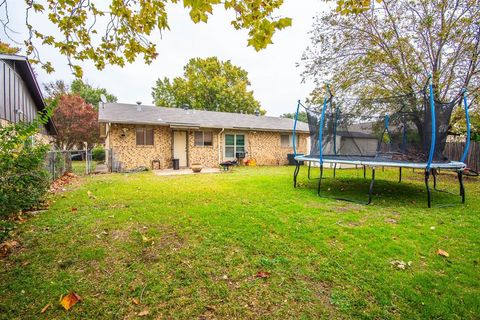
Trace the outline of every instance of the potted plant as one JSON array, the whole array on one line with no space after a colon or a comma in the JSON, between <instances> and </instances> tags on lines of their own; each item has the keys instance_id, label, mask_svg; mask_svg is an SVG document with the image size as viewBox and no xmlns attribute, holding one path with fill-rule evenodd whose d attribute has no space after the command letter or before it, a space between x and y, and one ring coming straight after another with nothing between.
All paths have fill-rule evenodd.
<instances>
[{"instance_id":1,"label":"potted plant","mask_svg":"<svg viewBox=\"0 0 480 320\"><path fill-rule=\"evenodd\" d=\"M198 163L193 163L195 164L192 164L190 168L191 168L194 173L198 173L201 172L201 171L203 167L202 165Z\"/></svg>"}]
</instances>

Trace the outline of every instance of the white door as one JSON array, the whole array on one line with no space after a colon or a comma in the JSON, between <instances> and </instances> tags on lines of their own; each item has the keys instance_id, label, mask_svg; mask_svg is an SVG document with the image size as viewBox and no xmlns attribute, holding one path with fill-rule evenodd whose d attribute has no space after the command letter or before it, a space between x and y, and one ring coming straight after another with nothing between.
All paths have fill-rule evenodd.
<instances>
[{"instance_id":1,"label":"white door","mask_svg":"<svg viewBox=\"0 0 480 320\"><path fill-rule=\"evenodd\" d=\"M186 132L184 131L174 131L174 148L173 157L177 159L179 159L179 163L180 167L186 167L187 165L187 149Z\"/></svg>"}]
</instances>

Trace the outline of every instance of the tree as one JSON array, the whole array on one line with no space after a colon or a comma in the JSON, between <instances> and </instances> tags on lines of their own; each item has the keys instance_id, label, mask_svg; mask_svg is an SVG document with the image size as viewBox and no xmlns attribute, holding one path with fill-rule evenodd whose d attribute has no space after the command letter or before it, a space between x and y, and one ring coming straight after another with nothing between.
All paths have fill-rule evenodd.
<instances>
[{"instance_id":1,"label":"tree","mask_svg":"<svg viewBox=\"0 0 480 320\"><path fill-rule=\"evenodd\" d=\"M319 89L324 81L331 80L337 92L344 92L365 97L398 95L413 92L423 87L429 74L433 75L434 94L437 101L449 101L459 94L462 88L468 88L472 97L478 94L480 83L479 60L480 26L480 2L476 0L421 0L417 1L399 0L384 0L376 10L346 16L325 14L317 18L312 35L312 46L307 49L302 59L305 64L304 76L315 80ZM314 97L322 96L322 91L317 88Z\"/></svg>"},{"instance_id":2,"label":"tree","mask_svg":"<svg viewBox=\"0 0 480 320\"><path fill-rule=\"evenodd\" d=\"M140 54L148 64L158 56L155 44L151 38L152 34L169 30L167 7L171 4L182 2L194 23L207 22L215 7L221 6L226 10L236 12L235 19L230 23L236 30L248 30L248 45L258 50L265 48L270 43L275 32L291 25L291 18L274 16L274 11L282 5L283 0L229 0L225 1L213 0L196 1L186 0L121 1L111 0L105 4L104 1L94 0L87 1L55 0L26 0L26 23L29 35L25 41L28 56L40 62L37 42L57 48L60 53L67 57L68 63L77 77L82 77L82 69L77 61L92 60L96 67L101 70L108 64L123 66L124 64L133 62ZM43 28L33 23L39 14L48 17L49 25L53 24L54 28ZM8 31L8 2L13 0L1 1L0 7L7 18L2 21L4 29ZM51 62L41 62L44 69L50 73L54 70Z\"/></svg>"},{"instance_id":3,"label":"tree","mask_svg":"<svg viewBox=\"0 0 480 320\"><path fill-rule=\"evenodd\" d=\"M0 41L0 53L3 54L9 54L13 55L18 53L20 50L20 48L14 47L13 48L10 44Z\"/></svg>"},{"instance_id":4,"label":"tree","mask_svg":"<svg viewBox=\"0 0 480 320\"><path fill-rule=\"evenodd\" d=\"M105 88L95 87L89 84L84 82L80 79L76 79L69 85L63 80L58 80L44 84L44 89L47 103L52 104L56 106L59 97L66 94L74 94L78 95L88 103L92 105L97 110L99 103L101 100L101 94L105 95L107 102L117 102L117 97L109 93Z\"/></svg>"},{"instance_id":5,"label":"tree","mask_svg":"<svg viewBox=\"0 0 480 320\"><path fill-rule=\"evenodd\" d=\"M77 79L72 82L70 87L73 94L77 94L85 100L85 102L90 104L97 108L101 100L102 93L106 98L107 102L117 102L117 97L107 92L105 88L94 87L91 85L82 81L81 79Z\"/></svg>"},{"instance_id":6,"label":"tree","mask_svg":"<svg viewBox=\"0 0 480 320\"><path fill-rule=\"evenodd\" d=\"M298 121L299 121L303 122L308 123L308 119L307 114L305 111L300 111L298 115ZM296 113L285 113L281 115L281 117L286 118L295 119Z\"/></svg>"},{"instance_id":7,"label":"tree","mask_svg":"<svg viewBox=\"0 0 480 320\"><path fill-rule=\"evenodd\" d=\"M466 134L466 122L464 110L460 108L456 108L452 114L451 123L451 130L450 128L451 133L456 135L465 136ZM471 137L473 140L480 141L480 107L470 108L469 112L470 122Z\"/></svg>"},{"instance_id":8,"label":"tree","mask_svg":"<svg viewBox=\"0 0 480 320\"><path fill-rule=\"evenodd\" d=\"M85 102L80 96L72 94L67 94L59 97L57 105L53 112L53 120L58 132L55 138L56 147L62 150L67 150L71 149L75 146L87 142L90 146L99 141L98 113L92 105Z\"/></svg>"},{"instance_id":9,"label":"tree","mask_svg":"<svg viewBox=\"0 0 480 320\"><path fill-rule=\"evenodd\" d=\"M98 0L25 0L26 6L25 17L15 17L15 19L26 20L28 35L24 41L28 56L34 61L39 62L47 72L54 72L51 61L42 61L38 50L39 44L53 47L66 57L69 65L76 76L81 78L84 73L78 61L91 60L100 71L107 64L122 66L133 61L139 56L143 56L146 63L151 63L158 55L152 35L169 30L167 9L172 4L182 3L194 23L207 22L215 8L221 7L225 10L235 12L235 17L230 23L236 30L248 30L248 45L258 51L271 43L275 32L291 25L291 18L274 15L275 11L283 4L283 0L204 0L200 1L182 0L119 1L115 0L106 1ZM362 12L368 9L372 0L338 0L338 11L343 14ZM8 3L16 0L2 0L0 4L0 9L4 18L0 19L4 31L10 36ZM48 18L48 24L40 19L44 17Z\"/></svg>"},{"instance_id":10,"label":"tree","mask_svg":"<svg viewBox=\"0 0 480 320\"><path fill-rule=\"evenodd\" d=\"M51 100L62 95L68 94L70 91L70 86L63 80L58 80L46 83L43 84L45 96L47 103L51 102Z\"/></svg>"},{"instance_id":11,"label":"tree","mask_svg":"<svg viewBox=\"0 0 480 320\"><path fill-rule=\"evenodd\" d=\"M258 110L264 115L265 111L260 109L260 104L254 97L252 91L248 91L247 88L250 84L247 71L239 67L234 65L229 61L220 61L215 57L207 58L195 58L190 60L188 64L184 67L184 73L183 77L177 77L172 80L166 78L157 80L156 86L152 88L152 95L157 106L172 107L182 107L187 104L189 108L214 111L253 113Z\"/></svg>"}]
</instances>

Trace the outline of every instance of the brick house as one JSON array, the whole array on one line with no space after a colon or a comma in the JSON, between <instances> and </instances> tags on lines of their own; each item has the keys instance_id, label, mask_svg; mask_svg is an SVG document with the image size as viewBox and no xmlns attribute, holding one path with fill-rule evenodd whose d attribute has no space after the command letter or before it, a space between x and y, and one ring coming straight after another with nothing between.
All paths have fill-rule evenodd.
<instances>
[{"instance_id":1,"label":"brick house","mask_svg":"<svg viewBox=\"0 0 480 320\"><path fill-rule=\"evenodd\" d=\"M293 153L292 136L293 120L285 118L255 115L174 108L114 103L107 103L99 105L99 119L101 136L105 138L105 147L112 150L113 160L124 170L142 166L152 168L152 161L158 161L161 169L172 167L172 158L179 159L180 167L188 167L193 164L199 163L206 167L216 167L223 161L236 159L237 153L245 152L247 159L254 158L258 165L281 165L287 163L287 154ZM297 126L297 153L306 153L309 134L307 123L299 122Z\"/></svg>"},{"instance_id":2,"label":"brick house","mask_svg":"<svg viewBox=\"0 0 480 320\"><path fill-rule=\"evenodd\" d=\"M21 121L30 122L37 118L38 112L42 112L46 107L41 91L32 68L27 58L23 56L16 55L0 54L0 127L10 123L17 123ZM43 143L51 142L52 135L56 135L56 129L53 122L50 119L47 124L39 128L39 132L33 139Z\"/></svg>"}]
</instances>

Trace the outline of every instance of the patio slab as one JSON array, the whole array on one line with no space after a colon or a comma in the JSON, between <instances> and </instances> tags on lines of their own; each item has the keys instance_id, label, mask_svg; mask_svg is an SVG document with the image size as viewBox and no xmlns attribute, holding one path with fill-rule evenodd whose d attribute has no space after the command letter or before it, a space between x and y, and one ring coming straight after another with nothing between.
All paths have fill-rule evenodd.
<instances>
[{"instance_id":1,"label":"patio slab","mask_svg":"<svg viewBox=\"0 0 480 320\"><path fill-rule=\"evenodd\" d=\"M221 173L222 171L221 169L217 168L203 168L201 172L199 173L195 173L189 168L182 168L178 170L169 169L157 170L153 170L154 174L160 176L184 175L191 174L198 174L217 173Z\"/></svg>"}]
</instances>

